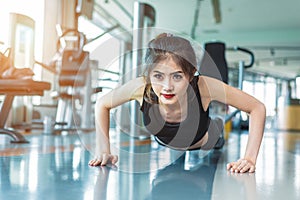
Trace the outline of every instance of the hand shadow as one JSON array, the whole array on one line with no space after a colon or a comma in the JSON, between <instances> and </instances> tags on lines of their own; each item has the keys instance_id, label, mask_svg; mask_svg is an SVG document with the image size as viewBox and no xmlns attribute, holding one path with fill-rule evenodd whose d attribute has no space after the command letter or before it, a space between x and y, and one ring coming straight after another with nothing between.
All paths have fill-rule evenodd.
<instances>
[{"instance_id":1,"label":"hand shadow","mask_svg":"<svg viewBox=\"0 0 300 200\"><path fill-rule=\"evenodd\" d=\"M218 152L214 152L203 158L202 162L196 167L192 170L186 170L185 168L184 155L175 162L161 170L156 173L155 177L152 182L152 189L146 200L157 199L207 199L211 199L212 190L214 179L215 172L217 167L217 162L221 154Z\"/></svg>"},{"instance_id":2,"label":"hand shadow","mask_svg":"<svg viewBox=\"0 0 300 200\"><path fill-rule=\"evenodd\" d=\"M107 188L109 177L109 175L111 170L116 171L118 169L116 165L108 164L110 165L103 166L99 166L99 172L97 176L96 183L94 187L94 199L107 199Z\"/></svg>"},{"instance_id":3,"label":"hand shadow","mask_svg":"<svg viewBox=\"0 0 300 200\"><path fill-rule=\"evenodd\" d=\"M237 184L227 184L230 185L239 185L237 186L242 187L244 188L243 192L244 191L242 195L246 196L243 198L251 200L254 199L258 199L258 196L256 188L256 180L255 173L236 173L228 171L227 176L230 179L228 180L232 180Z\"/></svg>"}]
</instances>

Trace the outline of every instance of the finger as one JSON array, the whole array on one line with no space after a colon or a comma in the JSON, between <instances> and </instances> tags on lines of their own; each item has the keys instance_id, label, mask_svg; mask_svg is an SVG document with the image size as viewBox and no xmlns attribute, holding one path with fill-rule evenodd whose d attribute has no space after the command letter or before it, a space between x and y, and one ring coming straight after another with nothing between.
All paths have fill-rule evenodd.
<instances>
[{"instance_id":1,"label":"finger","mask_svg":"<svg viewBox=\"0 0 300 200\"><path fill-rule=\"evenodd\" d=\"M228 163L227 166L227 170L229 170L233 167L233 163Z\"/></svg>"},{"instance_id":2,"label":"finger","mask_svg":"<svg viewBox=\"0 0 300 200\"><path fill-rule=\"evenodd\" d=\"M233 172L237 172L235 171L237 170L239 165L237 164L239 163L235 162L234 163L231 168L232 173Z\"/></svg>"},{"instance_id":3,"label":"finger","mask_svg":"<svg viewBox=\"0 0 300 200\"><path fill-rule=\"evenodd\" d=\"M228 166L228 170L231 170L229 171L234 172L237 168L238 164L237 166L236 162L231 162L233 163L229 163Z\"/></svg>"},{"instance_id":4,"label":"finger","mask_svg":"<svg viewBox=\"0 0 300 200\"><path fill-rule=\"evenodd\" d=\"M234 167L238 165L236 161L234 162L232 162L228 163L232 166L230 167Z\"/></svg>"},{"instance_id":5,"label":"finger","mask_svg":"<svg viewBox=\"0 0 300 200\"><path fill-rule=\"evenodd\" d=\"M249 172L252 173L254 173L256 169L256 168L253 164L250 168Z\"/></svg>"},{"instance_id":6,"label":"finger","mask_svg":"<svg viewBox=\"0 0 300 200\"><path fill-rule=\"evenodd\" d=\"M250 163L246 163L248 164L244 166L240 171L241 173L245 173L245 172L249 171L249 170L251 166L251 164Z\"/></svg>"},{"instance_id":7,"label":"finger","mask_svg":"<svg viewBox=\"0 0 300 200\"><path fill-rule=\"evenodd\" d=\"M246 166L247 166L249 162L248 161L243 159L243 160L240 161L239 169L240 167L241 169Z\"/></svg>"},{"instance_id":8,"label":"finger","mask_svg":"<svg viewBox=\"0 0 300 200\"><path fill-rule=\"evenodd\" d=\"M241 172L248 172L252 173L255 172L256 167L255 166L252 162L249 161L244 159L245 161L245 163L247 163L241 170Z\"/></svg>"},{"instance_id":9,"label":"finger","mask_svg":"<svg viewBox=\"0 0 300 200\"><path fill-rule=\"evenodd\" d=\"M96 160L93 166L99 166L101 164L101 160Z\"/></svg>"},{"instance_id":10,"label":"finger","mask_svg":"<svg viewBox=\"0 0 300 200\"><path fill-rule=\"evenodd\" d=\"M94 159L90 161L89 165L94 166L96 166L100 164L101 162L102 161L98 159Z\"/></svg>"},{"instance_id":11,"label":"finger","mask_svg":"<svg viewBox=\"0 0 300 200\"><path fill-rule=\"evenodd\" d=\"M110 156L106 154L105 153L102 157L101 167L102 166L103 166L107 164L110 158Z\"/></svg>"},{"instance_id":12,"label":"finger","mask_svg":"<svg viewBox=\"0 0 300 200\"><path fill-rule=\"evenodd\" d=\"M113 165L117 163L118 161L118 156L114 155L114 157L113 155L111 161Z\"/></svg>"},{"instance_id":13,"label":"finger","mask_svg":"<svg viewBox=\"0 0 300 200\"><path fill-rule=\"evenodd\" d=\"M227 165L227 169L230 170L232 171L230 172L238 172L247 164L247 160L239 159L238 161L229 163Z\"/></svg>"},{"instance_id":14,"label":"finger","mask_svg":"<svg viewBox=\"0 0 300 200\"><path fill-rule=\"evenodd\" d=\"M95 159L91 160L90 160L88 164L92 166L95 162Z\"/></svg>"},{"instance_id":15,"label":"finger","mask_svg":"<svg viewBox=\"0 0 300 200\"><path fill-rule=\"evenodd\" d=\"M100 164L102 159L102 156L98 156L96 157L89 162L89 165L94 166L96 166Z\"/></svg>"},{"instance_id":16,"label":"finger","mask_svg":"<svg viewBox=\"0 0 300 200\"><path fill-rule=\"evenodd\" d=\"M92 165L93 161L94 160L90 160L88 164L91 165Z\"/></svg>"},{"instance_id":17,"label":"finger","mask_svg":"<svg viewBox=\"0 0 300 200\"><path fill-rule=\"evenodd\" d=\"M257 167L250 162L248 162L248 164L240 171L244 173L244 172L248 172L251 173L255 172L256 168Z\"/></svg>"},{"instance_id":18,"label":"finger","mask_svg":"<svg viewBox=\"0 0 300 200\"><path fill-rule=\"evenodd\" d=\"M249 164L250 165L247 160L241 160L239 163L239 164L236 169L235 172L239 172L248 171L249 167L250 168Z\"/></svg>"},{"instance_id":19,"label":"finger","mask_svg":"<svg viewBox=\"0 0 300 200\"><path fill-rule=\"evenodd\" d=\"M234 163L233 169L234 168L235 170L239 169L238 170L242 167L245 165L243 164L245 164L243 159L240 159L235 162Z\"/></svg>"}]
</instances>

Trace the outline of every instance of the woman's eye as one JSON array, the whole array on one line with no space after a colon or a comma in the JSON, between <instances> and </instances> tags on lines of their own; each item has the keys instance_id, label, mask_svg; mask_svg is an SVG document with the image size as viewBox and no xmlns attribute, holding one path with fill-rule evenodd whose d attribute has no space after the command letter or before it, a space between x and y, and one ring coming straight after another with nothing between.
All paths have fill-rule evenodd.
<instances>
[{"instance_id":1,"label":"woman's eye","mask_svg":"<svg viewBox=\"0 0 300 200\"><path fill-rule=\"evenodd\" d=\"M153 74L154 78L161 80L163 77L161 74L154 74L154 76Z\"/></svg>"},{"instance_id":2,"label":"woman's eye","mask_svg":"<svg viewBox=\"0 0 300 200\"><path fill-rule=\"evenodd\" d=\"M181 80L183 78L182 75L176 74L173 76L174 81L175 80Z\"/></svg>"}]
</instances>

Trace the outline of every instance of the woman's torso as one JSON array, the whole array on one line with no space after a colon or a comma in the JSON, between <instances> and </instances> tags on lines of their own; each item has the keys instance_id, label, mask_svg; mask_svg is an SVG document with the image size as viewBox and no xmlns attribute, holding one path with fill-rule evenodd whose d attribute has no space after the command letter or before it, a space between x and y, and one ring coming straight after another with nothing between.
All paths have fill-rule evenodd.
<instances>
[{"instance_id":1,"label":"woman's torso","mask_svg":"<svg viewBox=\"0 0 300 200\"><path fill-rule=\"evenodd\" d=\"M143 113L143 118L144 124L149 132L157 138L162 143L171 147L178 148L187 148L201 140L207 131L209 124L210 119L209 116L209 110L204 110L202 104L200 92L198 86L198 82L199 76L195 76L191 82L188 88L187 93L188 99L187 114L186 118L182 121L177 123L172 123L165 121L161 114L159 110L159 105L156 103L152 104L143 99L141 109ZM155 95L157 99L159 98Z\"/></svg>"}]
</instances>

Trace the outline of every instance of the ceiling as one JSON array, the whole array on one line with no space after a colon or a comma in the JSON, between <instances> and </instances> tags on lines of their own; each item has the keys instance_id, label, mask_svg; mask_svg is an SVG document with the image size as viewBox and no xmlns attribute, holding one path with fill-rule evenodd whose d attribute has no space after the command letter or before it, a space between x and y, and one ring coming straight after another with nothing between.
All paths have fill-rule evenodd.
<instances>
[{"instance_id":1,"label":"ceiling","mask_svg":"<svg viewBox=\"0 0 300 200\"><path fill-rule=\"evenodd\" d=\"M300 0L239 0L172 0L146 0L142 1L152 6L156 12L156 20L155 27L180 33L191 37L198 42L202 44L213 40L222 41L229 47L237 46L246 48L252 51L255 56L255 65L250 70L267 74L277 77L293 78L300 74ZM114 21L127 30L132 30L133 19L134 0L96 0L95 3L107 12L107 13ZM238 52L226 51L226 58L231 68L240 60L248 61L248 56ZM218 7L221 21L217 24L213 9ZM198 17L195 17L195 13L198 8ZM219 6L213 6L214 4L219 2Z\"/></svg>"}]
</instances>

